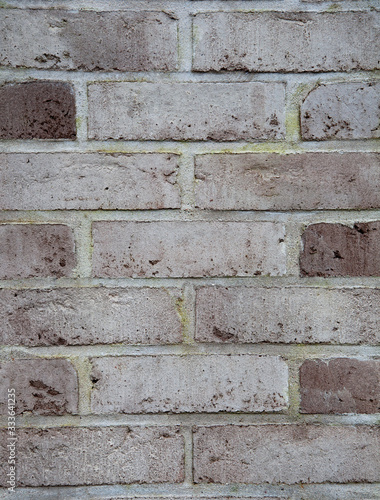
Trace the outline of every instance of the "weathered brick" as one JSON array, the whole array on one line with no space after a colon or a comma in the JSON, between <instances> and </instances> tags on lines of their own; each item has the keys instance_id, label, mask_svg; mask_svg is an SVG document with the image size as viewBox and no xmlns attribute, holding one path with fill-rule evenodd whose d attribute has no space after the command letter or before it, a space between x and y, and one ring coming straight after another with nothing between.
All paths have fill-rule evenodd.
<instances>
[{"instance_id":1,"label":"weathered brick","mask_svg":"<svg viewBox=\"0 0 380 500\"><path fill-rule=\"evenodd\" d=\"M49 69L97 71L128 71L175 70L177 66L177 21L164 12L100 12L84 11L76 12L61 10L21 10L14 9L3 11L0 23L0 65L4 66Z\"/></svg>"},{"instance_id":2,"label":"weathered brick","mask_svg":"<svg viewBox=\"0 0 380 500\"><path fill-rule=\"evenodd\" d=\"M99 140L115 139L136 140L204 140L225 141L259 139L283 139L285 134L284 119L284 83L277 83L144 83L113 82L89 84L89 138Z\"/></svg>"},{"instance_id":3,"label":"weathered brick","mask_svg":"<svg viewBox=\"0 0 380 500\"><path fill-rule=\"evenodd\" d=\"M285 343L326 343L341 344L380 343L379 319L380 315L380 289L334 289L299 287L269 288L240 286L227 288L223 287L201 287L196 290L196 340L201 342L256 343L264 342Z\"/></svg>"},{"instance_id":4,"label":"weathered brick","mask_svg":"<svg viewBox=\"0 0 380 500\"><path fill-rule=\"evenodd\" d=\"M74 239L72 231L68 226L49 224L0 224L0 279L10 279L34 277L46 277L51 276L55 277L70 276L75 265Z\"/></svg>"},{"instance_id":5,"label":"weathered brick","mask_svg":"<svg viewBox=\"0 0 380 500\"><path fill-rule=\"evenodd\" d=\"M75 116L76 112L74 93L71 85L64 82L39 81L25 83L7 84L0 87L0 139L76 139L76 132Z\"/></svg>"},{"instance_id":6,"label":"weathered brick","mask_svg":"<svg viewBox=\"0 0 380 500\"><path fill-rule=\"evenodd\" d=\"M306 360L300 368L301 413L375 413L380 412L380 360L364 360L345 358L326 360Z\"/></svg>"},{"instance_id":7,"label":"weathered brick","mask_svg":"<svg viewBox=\"0 0 380 500\"><path fill-rule=\"evenodd\" d=\"M303 249L300 255L300 267L302 276L380 276L380 221L364 223L358 223L351 227L340 224L329 224L325 223L313 224L307 227L302 236Z\"/></svg>"},{"instance_id":8,"label":"weathered brick","mask_svg":"<svg viewBox=\"0 0 380 500\"><path fill-rule=\"evenodd\" d=\"M15 389L16 409L16 414L27 412L37 415L59 415L78 412L78 385L77 374L71 363L63 359L20 359L0 363L0 414L6 415L8 410L8 389Z\"/></svg>"},{"instance_id":9,"label":"weathered brick","mask_svg":"<svg viewBox=\"0 0 380 500\"><path fill-rule=\"evenodd\" d=\"M380 464L378 460L378 452L380 445L380 427L356 426L280 425L257 425L243 426L231 425L229 426L199 427L194 431L194 479L196 483L214 482L219 483L315 483L332 482L336 483L355 482L375 482L380 480Z\"/></svg>"},{"instance_id":10,"label":"weathered brick","mask_svg":"<svg viewBox=\"0 0 380 500\"><path fill-rule=\"evenodd\" d=\"M287 365L280 357L244 355L219 355L191 355L187 356L175 355L115 357L91 359L93 367L91 377L94 382L94 389L92 393L92 412L97 413L147 413L170 412L174 413L191 412L256 412L284 410L287 406Z\"/></svg>"},{"instance_id":11,"label":"weathered brick","mask_svg":"<svg viewBox=\"0 0 380 500\"><path fill-rule=\"evenodd\" d=\"M177 308L181 299L180 289L131 288L78 288L70 289L60 288L43 290L0 290L0 315L4 319L0 325L0 344L10 345L17 344L30 346L45 345L77 345L122 343L129 344L168 344L182 342L182 326Z\"/></svg>"},{"instance_id":12,"label":"weathered brick","mask_svg":"<svg viewBox=\"0 0 380 500\"><path fill-rule=\"evenodd\" d=\"M285 255L284 228L281 224L260 222L145 222L102 221L93 223L93 274L98 277L184 277L223 276L249 276L262 274L281 275L285 273Z\"/></svg>"},{"instance_id":13,"label":"weathered brick","mask_svg":"<svg viewBox=\"0 0 380 500\"><path fill-rule=\"evenodd\" d=\"M55 486L146 483L170 482L175 484L184 480L184 441L177 428L163 427L151 428L147 427L83 428L67 428L29 429L17 429L17 486ZM5 486L9 467L6 459L9 453L6 448L7 440L7 431L3 429L0 433L1 478L0 485Z\"/></svg>"},{"instance_id":14,"label":"weathered brick","mask_svg":"<svg viewBox=\"0 0 380 500\"><path fill-rule=\"evenodd\" d=\"M37 210L76 209L94 210L101 209L147 209L180 208L180 194L176 179L178 168L178 156L170 154L116 154L39 153L35 154L0 154L0 209L13 210Z\"/></svg>"},{"instance_id":15,"label":"weathered brick","mask_svg":"<svg viewBox=\"0 0 380 500\"><path fill-rule=\"evenodd\" d=\"M303 139L308 140L351 139L368 139L380 137L379 123L380 119L380 83L340 83L334 84L320 85L309 93L301 106L301 130Z\"/></svg>"},{"instance_id":16,"label":"weathered brick","mask_svg":"<svg viewBox=\"0 0 380 500\"><path fill-rule=\"evenodd\" d=\"M351 12L329 13L306 13L274 12L256 13L216 12L196 15L193 23L194 37L194 57L193 70L201 71L240 70L258 72L313 72L330 71L369 70L380 68L379 50L380 46L379 13Z\"/></svg>"},{"instance_id":17,"label":"weathered brick","mask_svg":"<svg viewBox=\"0 0 380 500\"><path fill-rule=\"evenodd\" d=\"M380 208L380 155L375 153L344 153L268 154L246 153L244 154L209 154L196 156L195 176L196 180L196 206L204 209L227 210L282 210L353 209Z\"/></svg>"}]
</instances>

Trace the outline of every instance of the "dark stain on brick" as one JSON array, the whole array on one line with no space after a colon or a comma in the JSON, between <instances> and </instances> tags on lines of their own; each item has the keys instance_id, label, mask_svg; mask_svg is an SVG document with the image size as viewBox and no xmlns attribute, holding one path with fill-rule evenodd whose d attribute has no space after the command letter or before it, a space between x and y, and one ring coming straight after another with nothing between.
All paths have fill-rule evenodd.
<instances>
[{"instance_id":1,"label":"dark stain on brick","mask_svg":"<svg viewBox=\"0 0 380 500\"><path fill-rule=\"evenodd\" d=\"M301 413L376 413L380 411L380 360L363 361L349 358L338 358L330 360L308 360L304 362L300 369L301 401Z\"/></svg>"},{"instance_id":2,"label":"dark stain on brick","mask_svg":"<svg viewBox=\"0 0 380 500\"><path fill-rule=\"evenodd\" d=\"M313 224L307 227L302 236L303 248L300 257L300 266L301 276L318 276L322 277L337 276L380 276L380 221L365 223L356 223L353 228L340 224L329 224L325 223Z\"/></svg>"},{"instance_id":3,"label":"dark stain on brick","mask_svg":"<svg viewBox=\"0 0 380 500\"><path fill-rule=\"evenodd\" d=\"M74 93L72 86L65 82L41 81L34 81L25 83L7 84L0 87L0 139L69 139L74 140L76 136L76 111Z\"/></svg>"},{"instance_id":4,"label":"dark stain on brick","mask_svg":"<svg viewBox=\"0 0 380 500\"><path fill-rule=\"evenodd\" d=\"M215 326L214 326L212 331L213 335L219 338L224 341L230 341L234 339L236 340L237 336L234 334L230 332L223 331L218 328Z\"/></svg>"}]
</instances>

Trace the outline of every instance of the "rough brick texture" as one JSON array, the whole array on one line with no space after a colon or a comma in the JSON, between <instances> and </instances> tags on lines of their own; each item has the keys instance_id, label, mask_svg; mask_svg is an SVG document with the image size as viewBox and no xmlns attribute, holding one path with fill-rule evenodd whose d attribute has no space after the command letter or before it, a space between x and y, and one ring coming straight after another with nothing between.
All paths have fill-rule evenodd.
<instances>
[{"instance_id":1,"label":"rough brick texture","mask_svg":"<svg viewBox=\"0 0 380 500\"><path fill-rule=\"evenodd\" d=\"M277 276L285 273L284 227L280 224L266 223L179 222L152 222L148 223L116 222L95 222L93 226L93 267L95 276L104 277L156 277L243 276L267 274Z\"/></svg>"},{"instance_id":2,"label":"rough brick texture","mask_svg":"<svg viewBox=\"0 0 380 500\"><path fill-rule=\"evenodd\" d=\"M97 358L92 360L93 369L91 377L94 382L94 390L92 394L92 410L96 413L146 413L169 412L177 413L186 412L217 412L224 411L233 412L276 411L287 408L287 366L279 357L262 357L247 355L228 355L168 356L142 356L119 358Z\"/></svg>"},{"instance_id":3,"label":"rough brick texture","mask_svg":"<svg viewBox=\"0 0 380 500\"><path fill-rule=\"evenodd\" d=\"M378 452L380 444L380 429L376 427L331 426L301 425L270 425L240 426L227 426L203 427L196 429L194 437L194 471L196 483L280 483L291 484L295 483L348 482L375 482L380 480L380 465L378 459Z\"/></svg>"},{"instance_id":4,"label":"rough brick texture","mask_svg":"<svg viewBox=\"0 0 380 500\"><path fill-rule=\"evenodd\" d=\"M66 225L45 224L41 225L35 224L30 225L24 224L0 224L0 279L11 279L35 277L57 277L70 276L75 265L74 241L72 230Z\"/></svg>"},{"instance_id":5,"label":"rough brick texture","mask_svg":"<svg viewBox=\"0 0 380 500\"><path fill-rule=\"evenodd\" d=\"M341 83L335 84L321 85L312 90L301 105L301 129L303 140L356 139L368 139L380 137L379 123L380 119L380 83Z\"/></svg>"},{"instance_id":6,"label":"rough brick texture","mask_svg":"<svg viewBox=\"0 0 380 500\"><path fill-rule=\"evenodd\" d=\"M318 343L351 344L363 343L372 344L380 343L379 323L380 311L380 290L359 288L349 289L332 289L297 287L270 288L254 287L202 287L197 290L196 305L196 340L203 342L233 343L262 342L287 343Z\"/></svg>"},{"instance_id":7,"label":"rough brick texture","mask_svg":"<svg viewBox=\"0 0 380 500\"><path fill-rule=\"evenodd\" d=\"M193 70L201 71L239 70L257 72L309 72L362 70L372 70L380 67L379 51L380 51L379 13L360 13L356 12L334 13L287 13L283 12L249 13L236 13L216 12L196 15L194 22L194 59Z\"/></svg>"},{"instance_id":8,"label":"rough brick texture","mask_svg":"<svg viewBox=\"0 0 380 500\"><path fill-rule=\"evenodd\" d=\"M0 65L5 66L50 69L97 71L124 71L175 70L177 66L177 21L163 12L95 12L88 11L76 12L58 10L54 11L44 10L4 10L0 23Z\"/></svg>"},{"instance_id":9,"label":"rough brick texture","mask_svg":"<svg viewBox=\"0 0 380 500\"><path fill-rule=\"evenodd\" d=\"M301 412L308 413L380 413L380 360L365 361L356 359L344 358L326 360L308 360L304 362L300 369L301 401Z\"/></svg>"},{"instance_id":10,"label":"rough brick texture","mask_svg":"<svg viewBox=\"0 0 380 500\"><path fill-rule=\"evenodd\" d=\"M179 188L176 182L178 167L177 156L168 154L68 154L39 154L0 154L0 208L7 210L34 210L83 209L87 210L108 209L147 209L180 208Z\"/></svg>"},{"instance_id":11,"label":"rough brick texture","mask_svg":"<svg viewBox=\"0 0 380 500\"><path fill-rule=\"evenodd\" d=\"M78 412L78 384L76 371L70 362L60 359L22 359L0 363L0 414L5 415L8 409L7 404L8 388L14 388L16 396L16 414L21 414L25 412L30 412L35 415L59 415Z\"/></svg>"},{"instance_id":12,"label":"rough brick texture","mask_svg":"<svg viewBox=\"0 0 380 500\"><path fill-rule=\"evenodd\" d=\"M7 84L0 87L0 139L75 139L76 135L75 113L76 108L73 88L70 84L62 82L41 81L16 84Z\"/></svg>"},{"instance_id":13,"label":"rough brick texture","mask_svg":"<svg viewBox=\"0 0 380 500\"><path fill-rule=\"evenodd\" d=\"M276 154L221 154L201 155L196 157L195 175L196 179L196 205L203 209L228 210L306 210L339 209L367 209L380 207L380 155L372 153L309 153L284 155Z\"/></svg>"},{"instance_id":14,"label":"rough brick texture","mask_svg":"<svg viewBox=\"0 0 380 500\"><path fill-rule=\"evenodd\" d=\"M364 223L357 223L351 227L340 224L331 224L321 223L308 226L302 236L303 249L300 256L301 276L380 276L380 221Z\"/></svg>"},{"instance_id":15,"label":"rough brick texture","mask_svg":"<svg viewBox=\"0 0 380 500\"><path fill-rule=\"evenodd\" d=\"M142 427L75 428L29 429L19 429L17 433L17 450L18 454L17 475L18 486L88 485L130 483L157 483L166 482L175 483L183 481L184 471L184 452L183 439L177 428L161 427L154 428ZM7 468L6 457L6 433L3 429L0 441L1 471L1 485L5 486Z\"/></svg>"},{"instance_id":16,"label":"rough brick texture","mask_svg":"<svg viewBox=\"0 0 380 500\"><path fill-rule=\"evenodd\" d=\"M120 288L60 288L44 290L0 290L0 314L3 318L0 328L0 343L6 345L19 344L28 346L47 345L75 345L124 343L129 344L163 344L178 343L182 341L182 327L178 310L181 298L181 292L175 289L133 288L124 289Z\"/></svg>"},{"instance_id":17,"label":"rough brick texture","mask_svg":"<svg viewBox=\"0 0 380 500\"><path fill-rule=\"evenodd\" d=\"M89 138L98 140L113 139L138 140L202 140L225 141L259 139L282 139L284 135L284 85L280 83L219 83L215 84L205 83L123 83L93 83L89 87Z\"/></svg>"}]
</instances>

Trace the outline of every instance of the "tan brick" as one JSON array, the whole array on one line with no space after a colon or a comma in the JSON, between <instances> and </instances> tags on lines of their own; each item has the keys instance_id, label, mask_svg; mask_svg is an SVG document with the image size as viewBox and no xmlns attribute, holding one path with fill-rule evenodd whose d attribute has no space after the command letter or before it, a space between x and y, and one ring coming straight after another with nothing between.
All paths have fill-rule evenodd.
<instances>
[{"instance_id":1,"label":"tan brick","mask_svg":"<svg viewBox=\"0 0 380 500\"><path fill-rule=\"evenodd\" d=\"M0 25L0 65L11 67L24 67L44 69L99 71L126 71L175 70L177 66L177 21L164 12L130 12L126 11L108 12L49 10L27 10L13 9L3 10Z\"/></svg>"},{"instance_id":2,"label":"tan brick","mask_svg":"<svg viewBox=\"0 0 380 500\"><path fill-rule=\"evenodd\" d=\"M196 340L201 342L248 343L258 343L262 342L285 343L380 344L379 320L380 316L380 290L360 288L346 289L334 289L303 287L264 288L260 287L213 287L198 287L196 294Z\"/></svg>"},{"instance_id":3,"label":"tan brick","mask_svg":"<svg viewBox=\"0 0 380 500\"><path fill-rule=\"evenodd\" d=\"M17 429L17 487L28 486L55 486L147 483L175 483L182 482L184 478L184 441L177 428L163 427L151 428L147 427L75 428L24 429ZM0 467L1 476L0 485L5 486L9 466L4 458L8 457L6 430L1 430L0 455L2 459Z\"/></svg>"},{"instance_id":4,"label":"tan brick","mask_svg":"<svg viewBox=\"0 0 380 500\"><path fill-rule=\"evenodd\" d=\"M320 85L309 93L301 106L301 131L303 139L308 140L351 139L368 139L380 137L379 123L380 119L380 83L344 83Z\"/></svg>"},{"instance_id":5,"label":"tan brick","mask_svg":"<svg viewBox=\"0 0 380 500\"><path fill-rule=\"evenodd\" d=\"M193 21L194 39L194 49L193 70L201 71L239 70L257 72L307 72L365 70L380 68L379 54L380 48L380 32L378 22L379 18L378 13L352 12L324 13L309 13L271 12L259 13L216 12L197 14Z\"/></svg>"},{"instance_id":6,"label":"tan brick","mask_svg":"<svg viewBox=\"0 0 380 500\"><path fill-rule=\"evenodd\" d=\"M7 345L18 344L30 346L45 345L80 345L125 343L126 344L170 344L182 342L182 326L178 310L181 293L178 289L132 288L59 288L40 290L0 290L0 314L3 318L0 328L0 343Z\"/></svg>"},{"instance_id":7,"label":"tan brick","mask_svg":"<svg viewBox=\"0 0 380 500\"><path fill-rule=\"evenodd\" d=\"M0 224L0 279L11 279L35 277L55 277L70 276L75 265L74 241L72 231L68 226L49 224Z\"/></svg>"},{"instance_id":8,"label":"tan brick","mask_svg":"<svg viewBox=\"0 0 380 500\"><path fill-rule=\"evenodd\" d=\"M380 444L380 428L363 426L277 425L252 425L246 426L230 425L228 426L200 427L195 430L194 439L194 467L195 483L268 483L272 484L317 483L330 482L337 483L360 482L375 482L380 480L380 465L378 459L378 452Z\"/></svg>"},{"instance_id":9,"label":"tan brick","mask_svg":"<svg viewBox=\"0 0 380 500\"><path fill-rule=\"evenodd\" d=\"M76 139L76 125L75 121L76 111L74 92L72 86L65 82L41 81L0 85L0 139Z\"/></svg>"},{"instance_id":10,"label":"tan brick","mask_svg":"<svg viewBox=\"0 0 380 500\"><path fill-rule=\"evenodd\" d=\"M346 225L321 223L309 225L305 230L302 236L302 249L300 257L301 276L380 276L380 221L365 223L356 223L352 228Z\"/></svg>"},{"instance_id":11,"label":"tan brick","mask_svg":"<svg viewBox=\"0 0 380 500\"><path fill-rule=\"evenodd\" d=\"M285 134L284 119L284 83L145 83L112 82L90 84L88 89L89 99L89 138L99 140L115 139L136 140L203 140L225 141L259 139L283 139Z\"/></svg>"},{"instance_id":12,"label":"tan brick","mask_svg":"<svg viewBox=\"0 0 380 500\"><path fill-rule=\"evenodd\" d=\"M266 274L277 276L285 273L285 256L284 229L282 225L277 223L231 222L136 222L102 221L93 223L93 274L98 277L182 277L223 276L248 276Z\"/></svg>"},{"instance_id":13,"label":"tan brick","mask_svg":"<svg viewBox=\"0 0 380 500\"><path fill-rule=\"evenodd\" d=\"M196 156L195 176L196 180L196 206L204 209L227 210L312 210L335 209L367 209L380 207L380 155L375 153L337 153L271 154L244 153L246 154L213 154Z\"/></svg>"},{"instance_id":14,"label":"tan brick","mask_svg":"<svg viewBox=\"0 0 380 500\"><path fill-rule=\"evenodd\" d=\"M18 359L0 363L0 415L6 415L8 410L8 389L14 389L15 399L15 411L17 415L27 412L37 415L59 415L78 412L78 385L77 374L71 363L63 359Z\"/></svg>"},{"instance_id":15,"label":"tan brick","mask_svg":"<svg viewBox=\"0 0 380 500\"><path fill-rule=\"evenodd\" d=\"M0 154L0 208L7 210L39 210L78 209L90 210L107 209L156 209L180 207L180 194L176 179L178 168L178 156L169 154L103 154L93 153L85 154L69 153L60 153L14 154Z\"/></svg>"},{"instance_id":16,"label":"tan brick","mask_svg":"<svg viewBox=\"0 0 380 500\"><path fill-rule=\"evenodd\" d=\"M193 412L256 412L284 410L287 406L287 364L278 357L245 355L223 355L199 355L179 356L175 355L96 358L92 359L92 379L94 383L91 406L94 413L147 413L170 412L174 413Z\"/></svg>"},{"instance_id":17,"label":"tan brick","mask_svg":"<svg viewBox=\"0 0 380 500\"><path fill-rule=\"evenodd\" d=\"M367 361L347 358L306 360L300 368L301 402L301 412L306 413L380 413L380 360L371 360Z\"/></svg>"}]
</instances>

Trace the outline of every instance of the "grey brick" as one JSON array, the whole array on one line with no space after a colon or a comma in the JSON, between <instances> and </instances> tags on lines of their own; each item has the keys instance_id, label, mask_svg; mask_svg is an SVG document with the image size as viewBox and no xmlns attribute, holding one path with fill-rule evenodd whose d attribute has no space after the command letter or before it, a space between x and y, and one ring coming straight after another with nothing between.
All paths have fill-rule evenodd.
<instances>
[{"instance_id":1,"label":"grey brick","mask_svg":"<svg viewBox=\"0 0 380 500\"><path fill-rule=\"evenodd\" d=\"M286 263L284 236L284 228L281 224L266 222L134 222L115 221L102 221L93 223L93 274L98 277L184 277L223 276L248 276L266 274L275 276L284 274Z\"/></svg>"},{"instance_id":2,"label":"grey brick","mask_svg":"<svg viewBox=\"0 0 380 500\"><path fill-rule=\"evenodd\" d=\"M17 415L27 412L37 415L59 415L78 412L78 385L77 374L71 363L63 359L17 359L0 363L0 415L6 415L8 410L8 389L15 389L16 411Z\"/></svg>"},{"instance_id":3,"label":"grey brick","mask_svg":"<svg viewBox=\"0 0 380 500\"><path fill-rule=\"evenodd\" d=\"M263 342L286 343L380 344L379 320L380 316L380 290L360 288L346 289L334 289L303 287L265 288L259 287L240 287L202 287L197 289L196 308L196 340L203 342L225 342L258 343Z\"/></svg>"},{"instance_id":4,"label":"grey brick","mask_svg":"<svg viewBox=\"0 0 380 500\"><path fill-rule=\"evenodd\" d=\"M164 12L107 12L51 10L30 10L12 9L2 11L0 26L0 66L21 67L47 69L98 71L126 71L173 70L177 69L177 21Z\"/></svg>"},{"instance_id":5,"label":"grey brick","mask_svg":"<svg viewBox=\"0 0 380 500\"><path fill-rule=\"evenodd\" d=\"M92 379L96 381L92 395L92 409L94 413L147 413L170 412L174 413L191 412L256 412L284 410L287 406L287 365L280 357L241 355L219 355L200 355L178 356L174 355L97 358L92 359Z\"/></svg>"},{"instance_id":6,"label":"grey brick","mask_svg":"<svg viewBox=\"0 0 380 500\"><path fill-rule=\"evenodd\" d=\"M330 482L337 483L360 482L375 482L380 480L380 466L378 458L378 452L380 444L380 428L363 426L275 425L254 425L246 426L231 425L227 426L199 427L194 433L194 467L195 483L268 483L272 484L317 483Z\"/></svg>"},{"instance_id":7,"label":"grey brick","mask_svg":"<svg viewBox=\"0 0 380 500\"><path fill-rule=\"evenodd\" d=\"M379 14L375 12L300 13L278 12L252 13L216 12L196 15L194 21L194 57L193 70L201 71L239 70L257 72L306 72L368 70L380 68L380 45Z\"/></svg>"},{"instance_id":8,"label":"grey brick","mask_svg":"<svg viewBox=\"0 0 380 500\"><path fill-rule=\"evenodd\" d=\"M301 106L301 130L303 139L308 140L353 139L368 139L380 137L379 123L380 119L380 83L339 83L335 84L320 85L309 93Z\"/></svg>"},{"instance_id":9,"label":"grey brick","mask_svg":"<svg viewBox=\"0 0 380 500\"><path fill-rule=\"evenodd\" d=\"M18 344L30 346L45 345L82 345L123 343L128 344L169 344L182 342L182 326L178 310L181 293L178 289L132 288L60 288L40 290L0 290L0 314L3 318L0 328L0 343L6 345Z\"/></svg>"},{"instance_id":10,"label":"grey brick","mask_svg":"<svg viewBox=\"0 0 380 500\"><path fill-rule=\"evenodd\" d=\"M28 486L54 486L147 483L178 483L184 480L184 441L177 428L161 427L151 428L147 427L67 428L25 429L17 429L17 487ZM9 467L5 458L8 457L6 430L1 430L0 435L1 478L0 484L5 487Z\"/></svg>"},{"instance_id":11,"label":"grey brick","mask_svg":"<svg viewBox=\"0 0 380 500\"><path fill-rule=\"evenodd\" d=\"M86 154L68 153L41 153L19 154L0 154L0 208L7 210L50 210L67 209L71 210L124 209L156 209L180 207L180 194L176 179L178 168L178 156L169 154L106 154L90 153Z\"/></svg>"},{"instance_id":12,"label":"grey brick","mask_svg":"<svg viewBox=\"0 0 380 500\"><path fill-rule=\"evenodd\" d=\"M284 117L284 84L279 83L139 83L118 82L114 83L97 83L89 85L89 138L99 140L115 139L136 140L204 140L225 141L259 139L283 139L285 134Z\"/></svg>"},{"instance_id":13,"label":"grey brick","mask_svg":"<svg viewBox=\"0 0 380 500\"><path fill-rule=\"evenodd\" d=\"M57 277L70 276L75 265L74 241L72 231L68 226L49 224L0 224L0 279L11 279L35 277Z\"/></svg>"},{"instance_id":14,"label":"grey brick","mask_svg":"<svg viewBox=\"0 0 380 500\"><path fill-rule=\"evenodd\" d=\"M367 209L380 207L380 155L375 153L343 153L270 154L247 153L243 154L209 154L196 156L195 176L196 180L196 205L204 209L227 210L307 210L340 209Z\"/></svg>"}]
</instances>

